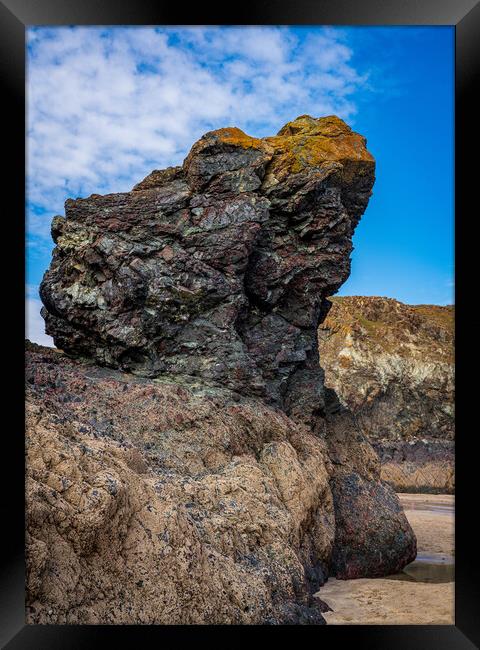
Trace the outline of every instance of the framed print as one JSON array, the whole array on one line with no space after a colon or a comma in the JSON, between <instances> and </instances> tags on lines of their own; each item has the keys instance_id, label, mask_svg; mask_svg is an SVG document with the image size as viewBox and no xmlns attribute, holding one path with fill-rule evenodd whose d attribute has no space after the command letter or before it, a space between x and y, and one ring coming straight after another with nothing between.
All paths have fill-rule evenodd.
<instances>
[{"instance_id":1,"label":"framed print","mask_svg":"<svg viewBox=\"0 0 480 650\"><path fill-rule=\"evenodd\" d=\"M475 1L263 3L254 7L175 9L160 2L79 3L1 0L1 63L9 144L5 147L6 247L15 251L3 284L23 304L25 340L11 327L5 348L15 352L13 363L5 364L12 426L5 427L7 480L3 503L6 547L2 569L2 648L92 648L120 639L129 643L196 643L205 634L226 636L229 643L292 628L370 648L478 648L478 596L471 521L475 498L472 418L475 335L466 281L474 276L475 214L476 88L478 84L480 9Z\"/></svg>"}]
</instances>

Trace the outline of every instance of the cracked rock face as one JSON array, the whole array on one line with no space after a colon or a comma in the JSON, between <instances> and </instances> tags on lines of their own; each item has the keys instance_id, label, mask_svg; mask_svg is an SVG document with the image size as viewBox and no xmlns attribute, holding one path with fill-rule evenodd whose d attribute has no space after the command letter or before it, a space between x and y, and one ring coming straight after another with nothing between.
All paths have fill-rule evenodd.
<instances>
[{"instance_id":1,"label":"cracked rock face","mask_svg":"<svg viewBox=\"0 0 480 650\"><path fill-rule=\"evenodd\" d=\"M47 331L57 346L71 356L92 358L96 363L145 376L177 375L224 387L245 395L254 395L294 416L311 422L324 408L323 375L318 362L317 328L329 309L326 296L333 294L349 275L352 233L367 204L373 186L375 165L364 140L337 117L315 119L305 115L284 126L275 137L255 139L232 127L207 133L193 146L182 167L153 172L129 192L66 201L66 217L54 217L51 233L56 243L52 263L43 280L40 291Z\"/></svg>"}]
</instances>

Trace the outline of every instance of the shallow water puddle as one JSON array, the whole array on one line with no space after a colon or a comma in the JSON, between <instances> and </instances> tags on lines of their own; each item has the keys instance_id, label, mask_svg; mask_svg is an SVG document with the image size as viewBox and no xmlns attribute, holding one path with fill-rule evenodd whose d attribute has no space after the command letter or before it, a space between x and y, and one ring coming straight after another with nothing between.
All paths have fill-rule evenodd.
<instances>
[{"instance_id":1,"label":"shallow water puddle","mask_svg":"<svg viewBox=\"0 0 480 650\"><path fill-rule=\"evenodd\" d=\"M386 577L387 579L400 580L437 584L450 582L454 582L454 559L451 555L419 553L415 561L406 566L401 573Z\"/></svg>"}]
</instances>

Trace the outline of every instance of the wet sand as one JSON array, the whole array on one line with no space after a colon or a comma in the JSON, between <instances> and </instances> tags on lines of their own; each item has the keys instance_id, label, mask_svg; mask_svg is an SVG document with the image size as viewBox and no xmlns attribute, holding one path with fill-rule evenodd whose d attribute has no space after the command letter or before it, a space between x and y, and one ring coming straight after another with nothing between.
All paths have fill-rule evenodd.
<instances>
[{"instance_id":1,"label":"wet sand","mask_svg":"<svg viewBox=\"0 0 480 650\"><path fill-rule=\"evenodd\" d=\"M362 579L343 581L332 578L320 589L317 595L333 609L323 615L328 624L454 624L454 584L453 580L454 546L454 495L400 494L399 496L408 519L417 536L418 551L417 560L406 568L402 574L378 579Z\"/></svg>"},{"instance_id":2,"label":"wet sand","mask_svg":"<svg viewBox=\"0 0 480 650\"><path fill-rule=\"evenodd\" d=\"M418 553L436 553L454 556L454 495L398 494L406 515L417 537L417 547Z\"/></svg>"}]
</instances>

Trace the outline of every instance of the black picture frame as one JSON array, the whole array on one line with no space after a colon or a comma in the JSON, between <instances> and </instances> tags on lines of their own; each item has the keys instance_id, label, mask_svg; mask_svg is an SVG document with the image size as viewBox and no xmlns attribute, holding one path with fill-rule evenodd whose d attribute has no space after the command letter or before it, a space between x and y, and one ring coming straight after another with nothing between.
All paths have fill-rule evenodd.
<instances>
[{"instance_id":1,"label":"black picture frame","mask_svg":"<svg viewBox=\"0 0 480 650\"><path fill-rule=\"evenodd\" d=\"M476 212L478 131L475 92L480 86L480 4L474 0L261 0L217 6L200 3L191 7L161 0L0 0L0 81L3 86L3 133L10 141L4 148L3 196L11 205L4 213L3 228L10 228L4 239L4 248L14 252L12 263L4 270L3 287L11 293L4 299L3 320L8 320L8 338L2 342L14 356L12 363L4 365L4 375L7 379L7 406L4 410L2 478L7 479L2 494L3 551L0 579L0 645L5 648L68 649L105 647L108 642L149 646L155 644L199 643L204 634L227 636L230 647L258 638L258 633L267 634L274 643L285 641L286 628L246 626L242 628L199 626L31 626L25 624L24 601L24 503L23 372L20 368L24 348L22 326L11 328L11 305L17 304L21 323L23 310L24 264L22 254L25 233L22 219L25 209L24 183L25 169L25 28L30 25L125 24L162 25L226 24L439 25L454 25L456 42L455 167L456 330L457 418L460 423L456 445L456 603L455 626L323 626L320 630L309 628L308 634L315 634L314 642L324 644L352 643L355 648L429 650L471 649L480 646L480 595L476 556L475 456L472 447L476 431L474 381L469 379L469 373L475 370L475 335L479 319L474 314L476 293L465 290L466 280L476 271L472 265L476 258L478 220ZM307 634L305 626L295 626L294 636ZM7 413L12 424L5 425Z\"/></svg>"}]
</instances>

